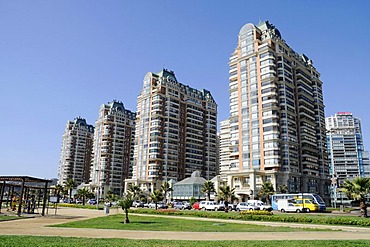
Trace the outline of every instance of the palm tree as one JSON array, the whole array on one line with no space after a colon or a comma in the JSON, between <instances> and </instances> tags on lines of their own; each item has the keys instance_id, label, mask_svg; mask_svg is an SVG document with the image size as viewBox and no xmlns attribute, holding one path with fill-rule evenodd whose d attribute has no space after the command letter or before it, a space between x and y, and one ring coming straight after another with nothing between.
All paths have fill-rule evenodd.
<instances>
[{"instance_id":1,"label":"palm tree","mask_svg":"<svg viewBox=\"0 0 370 247\"><path fill-rule=\"evenodd\" d=\"M55 193L57 196L57 197L59 201L60 194L61 194L63 190L63 186L60 184L56 184L55 187Z\"/></svg>"},{"instance_id":2,"label":"palm tree","mask_svg":"<svg viewBox=\"0 0 370 247\"><path fill-rule=\"evenodd\" d=\"M130 184L129 189L128 187L128 192L131 193L132 197L132 199L140 199L141 194L143 193L139 186L137 185Z\"/></svg>"},{"instance_id":3,"label":"palm tree","mask_svg":"<svg viewBox=\"0 0 370 247\"><path fill-rule=\"evenodd\" d=\"M170 185L166 180L161 186L161 190L162 190L164 194L164 198L166 201L167 204L167 194L168 192L172 192L173 190L170 186Z\"/></svg>"},{"instance_id":4,"label":"palm tree","mask_svg":"<svg viewBox=\"0 0 370 247\"><path fill-rule=\"evenodd\" d=\"M68 179L65 185L65 187L69 192L69 198L71 201L72 197L72 190L76 188L77 188L77 183L72 179Z\"/></svg>"},{"instance_id":5,"label":"palm tree","mask_svg":"<svg viewBox=\"0 0 370 247\"><path fill-rule=\"evenodd\" d=\"M77 197L82 198L82 204L85 205L86 198L90 195L90 191L86 188L85 187L83 188L78 190L77 193Z\"/></svg>"},{"instance_id":6,"label":"palm tree","mask_svg":"<svg viewBox=\"0 0 370 247\"><path fill-rule=\"evenodd\" d=\"M287 192L288 190L288 189L287 185L283 184L284 185L279 185L278 188L279 192L283 194Z\"/></svg>"},{"instance_id":7,"label":"palm tree","mask_svg":"<svg viewBox=\"0 0 370 247\"><path fill-rule=\"evenodd\" d=\"M158 202L163 200L164 199L164 195L163 195L161 190L155 190L154 192L150 194L151 201L152 200L155 204L155 208L157 211L157 206Z\"/></svg>"},{"instance_id":8,"label":"palm tree","mask_svg":"<svg viewBox=\"0 0 370 247\"><path fill-rule=\"evenodd\" d=\"M106 201L110 203L117 200L117 195L116 195L110 190L108 190L106 196Z\"/></svg>"},{"instance_id":9,"label":"palm tree","mask_svg":"<svg viewBox=\"0 0 370 247\"><path fill-rule=\"evenodd\" d=\"M275 192L275 191L271 182L266 182L262 184L262 187L259 193L258 194L259 197L266 197L266 200L269 205L270 205L270 196L276 193Z\"/></svg>"},{"instance_id":10,"label":"palm tree","mask_svg":"<svg viewBox=\"0 0 370 247\"><path fill-rule=\"evenodd\" d=\"M207 194L207 199L209 202L210 198L210 194L213 192L217 192L215 190L214 182L210 180L207 181L203 184L201 192Z\"/></svg>"},{"instance_id":11,"label":"palm tree","mask_svg":"<svg viewBox=\"0 0 370 247\"><path fill-rule=\"evenodd\" d=\"M121 207L124 210L125 214L125 220L124 222L125 224L130 223L128 215L128 209L131 207L133 200L131 193L127 193L127 195L120 200L118 201L117 205Z\"/></svg>"},{"instance_id":12,"label":"palm tree","mask_svg":"<svg viewBox=\"0 0 370 247\"><path fill-rule=\"evenodd\" d=\"M219 187L219 198L224 201L225 207L225 212L228 212L228 205L229 201L232 201L235 197L235 188L232 188L231 190L230 186L226 185L227 186L223 186Z\"/></svg>"},{"instance_id":13,"label":"palm tree","mask_svg":"<svg viewBox=\"0 0 370 247\"><path fill-rule=\"evenodd\" d=\"M367 206L365 202L365 196L370 193L370 178L366 178L356 177L356 178L352 180L353 181L347 179L342 186L341 191L343 191L350 198L355 199L359 199L360 203L360 216L363 217L367 217Z\"/></svg>"},{"instance_id":14,"label":"palm tree","mask_svg":"<svg viewBox=\"0 0 370 247\"><path fill-rule=\"evenodd\" d=\"M63 195L63 199L64 199L67 197L65 196L69 194L69 189L64 186L62 189L62 191L61 191Z\"/></svg>"}]
</instances>

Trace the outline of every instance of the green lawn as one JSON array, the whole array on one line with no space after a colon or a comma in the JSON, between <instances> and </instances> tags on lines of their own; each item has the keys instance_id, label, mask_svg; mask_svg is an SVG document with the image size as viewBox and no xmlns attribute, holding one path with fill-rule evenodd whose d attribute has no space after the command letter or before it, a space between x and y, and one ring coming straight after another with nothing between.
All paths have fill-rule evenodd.
<instances>
[{"instance_id":1,"label":"green lawn","mask_svg":"<svg viewBox=\"0 0 370 247\"><path fill-rule=\"evenodd\" d=\"M331 231L326 229L298 228L282 227L262 226L250 224L234 223L222 223L214 221L200 221L183 219L165 218L149 216L145 215L141 216L131 215L129 216L131 224L123 224L124 218L124 214L116 214L118 215L113 215L85 220L56 225L52 227L90 228L105 229L134 230L157 231L177 231L200 232L258 232L262 231L267 232L288 232L311 231Z\"/></svg>"},{"instance_id":2,"label":"green lawn","mask_svg":"<svg viewBox=\"0 0 370 247\"><path fill-rule=\"evenodd\" d=\"M19 219L21 218L17 216L10 216L4 215L0 215L0 221L5 221ZM0 233L1 235L1 231Z\"/></svg>"},{"instance_id":3,"label":"green lawn","mask_svg":"<svg viewBox=\"0 0 370 247\"><path fill-rule=\"evenodd\" d=\"M323 240L303 240L293 241L289 240L269 241L184 241L150 240L140 240L118 239L102 239L62 237L44 237L22 236L0 236L0 246L11 246L24 247L43 246L54 247L58 246L63 247L77 246L82 247L112 247L119 246L142 247L150 246L151 247L162 247L166 246L177 247L192 247L196 246L215 247L237 247L244 246L267 247L274 247L278 246L291 247L308 247L315 246L338 247L370 246L370 240L347 240L343 241Z\"/></svg>"}]
</instances>

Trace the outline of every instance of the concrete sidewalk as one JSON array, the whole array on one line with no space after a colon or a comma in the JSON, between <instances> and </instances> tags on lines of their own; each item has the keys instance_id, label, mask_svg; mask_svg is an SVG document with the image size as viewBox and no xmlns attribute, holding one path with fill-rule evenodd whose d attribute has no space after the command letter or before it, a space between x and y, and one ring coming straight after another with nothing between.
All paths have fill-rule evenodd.
<instances>
[{"instance_id":1,"label":"concrete sidewalk","mask_svg":"<svg viewBox=\"0 0 370 247\"><path fill-rule=\"evenodd\" d=\"M43 217L39 216L32 218L26 218L18 220L0 222L0 235L20 235L53 236L76 237L99 238L116 238L139 239L153 239L176 240L347 240L370 239L370 228L335 226L323 225L301 224L270 222L259 222L253 221L249 222L217 219L197 218L182 217L182 218L200 220L222 222L234 222L242 224L250 224L274 226L302 227L307 228L321 228L337 230L343 231L317 232L227 232L173 232L147 231L116 230L102 229L87 229L46 227L49 225L59 224L69 222L104 216L104 211L100 210L95 210L71 208L59 208L55 216L53 211L49 211L49 215ZM111 209L110 214L124 213L121 209ZM177 217L173 216L150 215L158 217Z\"/></svg>"}]
</instances>

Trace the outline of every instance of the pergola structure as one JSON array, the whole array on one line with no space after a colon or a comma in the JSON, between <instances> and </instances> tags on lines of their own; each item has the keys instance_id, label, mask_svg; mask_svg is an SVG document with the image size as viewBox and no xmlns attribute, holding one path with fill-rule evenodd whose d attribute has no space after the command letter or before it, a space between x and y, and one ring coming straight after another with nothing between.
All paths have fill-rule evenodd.
<instances>
[{"instance_id":1,"label":"pergola structure","mask_svg":"<svg viewBox=\"0 0 370 247\"><path fill-rule=\"evenodd\" d=\"M3 201L3 197L6 187L10 188L9 189L8 198L9 201L9 196L14 193L14 187L20 187L20 193L18 207L17 215L20 216L21 214L23 198L26 190L27 192L30 188L43 190L43 202L42 211L41 215L44 216L45 214L46 202L47 198L48 184L54 180L47 179L43 179L34 177L26 176L0 176L0 187L1 185L0 193L1 197L0 198L0 211L1 213L1 208ZM44 183L44 186L36 185L34 183Z\"/></svg>"}]
</instances>

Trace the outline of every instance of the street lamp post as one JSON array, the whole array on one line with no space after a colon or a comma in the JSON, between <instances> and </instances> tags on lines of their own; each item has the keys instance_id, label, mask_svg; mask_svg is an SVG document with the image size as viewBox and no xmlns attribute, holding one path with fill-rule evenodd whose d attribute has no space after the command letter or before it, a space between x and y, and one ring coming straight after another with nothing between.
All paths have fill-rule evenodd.
<instances>
[{"instance_id":1,"label":"street lamp post","mask_svg":"<svg viewBox=\"0 0 370 247\"><path fill-rule=\"evenodd\" d=\"M332 175L331 182L333 191L334 203L334 208L336 208L337 198L337 177L334 175Z\"/></svg>"}]
</instances>

